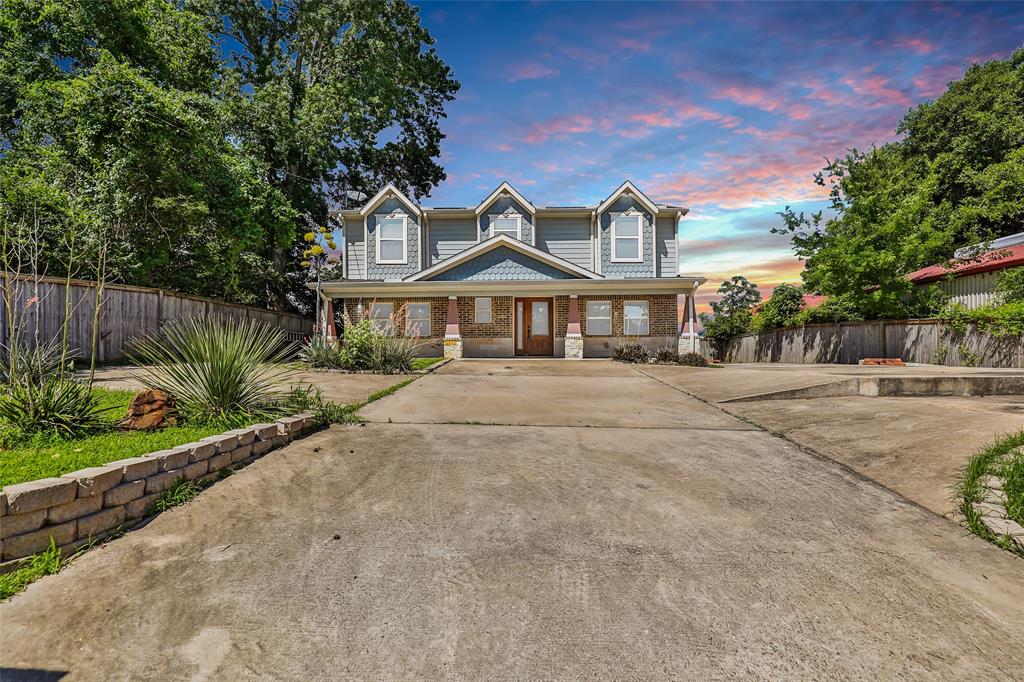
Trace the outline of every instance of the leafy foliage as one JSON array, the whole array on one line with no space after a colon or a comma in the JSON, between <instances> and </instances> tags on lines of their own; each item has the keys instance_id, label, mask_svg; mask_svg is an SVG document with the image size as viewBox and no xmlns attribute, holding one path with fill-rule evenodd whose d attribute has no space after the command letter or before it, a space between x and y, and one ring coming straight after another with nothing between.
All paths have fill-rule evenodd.
<instances>
[{"instance_id":1,"label":"leafy foliage","mask_svg":"<svg viewBox=\"0 0 1024 682\"><path fill-rule=\"evenodd\" d=\"M40 386L50 378L64 373L73 369L74 350L65 350L60 338L32 344L22 342L11 346L0 344L0 385L15 384L28 384Z\"/></svg>"},{"instance_id":2,"label":"leafy foliage","mask_svg":"<svg viewBox=\"0 0 1024 682\"><path fill-rule=\"evenodd\" d=\"M660 363L665 363L678 364L680 357L678 351L670 346L665 346L657 349L655 353L655 360Z\"/></svg>"},{"instance_id":3,"label":"leafy foliage","mask_svg":"<svg viewBox=\"0 0 1024 682\"><path fill-rule=\"evenodd\" d=\"M788 207L780 214L784 225L772 231L790 235L794 252L807 263L802 276L806 290L843 298L867 318L920 315L921 306L908 311L907 298L915 288L904 276L915 269L951 258L955 249L1017 231L1024 220L1024 48L1007 58L973 66L939 98L910 110L897 128L902 139L865 152L853 150L843 157L830 161L814 179L817 184L830 189L832 216L798 214Z\"/></svg>"},{"instance_id":4,"label":"leafy foliage","mask_svg":"<svg viewBox=\"0 0 1024 682\"><path fill-rule=\"evenodd\" d=\"M1024 301L1002 304L991 304L970 310L959 304L951 304L940 313L939 317L950 324L954 331L958 334L964 334L967 330L968 325L976 325L979 331L991 333L995 338L1004 338L1024 336Z\"/></svg>"},{"instance_id":5,"label":"leafy foliage","mask_svg":"<svg viewBox=\"0 0 1024 682\"><path fill-rule=\"evenodd\" d=\"M996 285L996 291L1004 303L1017 303L1024 302L1024 266L1005 270L998 275Z\"/></svg>"},{"instance_id":6,"label":"leafy foliage","mask_svg":"<svg viewBox=\"0 0 1024 682\"><path fill-rule=\"evenodd\" d=\"M791 325L803 307L803 290L799 287L784 283L776 287L768 301L761 306L752 320L751 331L759 332Z\"/></svg>"},{"instance_id":7,"label":"leafy foliage","mask_svg":"<svg viewBox=\"0 0 1024 682\"><path fill-rule=\"evenodd\" d=\"M51 244L76 234L83 261L104 260L112 280L226 298L237 302L303 308L313 299L304 284L309 273L298 264L298 239L311 224L326 225L328 205L347 199L349 190L371 194L389 180L422 196L446 176L436 160L442 135L438 124L459 86L435 51L416 10L403 0L360 2L251 2L240 0L97 2L93 0L5 0L0 9L0 149L4 149L0 173L0 221L9 224L38 218ZM59 260L62 250L52 248L44 257Z\"/></svg>"},{"instance_id":8,"label":"leafy foliage","mask_svg":"<svg viewBox=\"0 0 1024 682\"><path fill-rule=\"evenodd\" d=\"M788 321L786 326L798 326L816 323L829 323L858 320L864 319L856 304L841 296L828 298L817 306L805 307Z\"/></svg>"},{"instance_id":9,"label":"leafy foliage","mask_svg":"<svg viewBox=\"0 0 1024 682\"><path fill-rule=\"evenodd\" d=\"M651 358L650 353L644 345L633 341L623 340L615 348L612 355L612 359L620 362L634 364L644 364L649 362Z\"/></svg>"},{"instance_id":10,"label":"leafy foliage","mask_svg":"<svg viewBox=\"0 0 1024 682\"><path fill-rule=\"evenodd\" d=\"M88 385L77 382L71 379L54 376L40 383L26 382L16 382L6 385L0 397L0 440L6 448L37 435L47 438L67 439L108 428L110 424L103 419L103 410L96 396Z\"/></svg>"},{"instance_id":11,"label":"leafy foliage","mask_svg":"<svg viewBox=\"0 0 1024 682\"><path fill-rule=\"evenodd\" d=\"M307 341L299 351L299 358L303 364L314 369L331 369L335 370L348 369L349 365L345 362L341 345L336 342L326 340L319 336L314 336Z\"/></svg>"},{"instance_id":12,"label":"leafy foliage","mask_svg":"<svg viewBox=\"0 0 1024 682\"><path fill-rule=\"evenodd\" d=\"M678 364L682 365L696 367L707 367L708 363L706 358L702 354L694 352L689 352L679 356Z\"/></svg>"},{"instance_id":13,"label":"leafy foliage","mask_svg":"<svg viewBox=\"0 0 1024 682\"><path fill-rule=\"evenodd\" d=\"M175 398L179 411L188 419L201 423L216 421L235 424L281 413L284 409L290 371L281 363L294 353L296 344L286 343L283 331L256 320L234 321L228 322L203 318L172 323L166 327L161 337L147 337L135 342L132 357L151 386L167 391Z\"/></svg>"},{"instance_id":14,"label":"leafy foliage","mask_svg":"<svg viewBox=\"0 0 1024 682\"><path fill-rule=\"evenodd\" d=\"M749 332L752 320L752 308L761 301L761 295L756 285L750 282L744 276L735 276L723 283L716 292L723 296L719 301L711 303L712 314L700 313L700 319L705 329L705 338L719 346L730 338Z\"/></svg>"},{"instance_id":15,"label":"leafy foliage","mask_svg":"<svg viewBox=\"0 0 1024 682\"><path fill-rule=\"evenodd\" d=\"M366 367L372 371L382 374L399 374L411 371L413 360L416 354L416 345L413 340L376 333L371 336L371 341L366 361Z\"/></svg>"}]
</instances>

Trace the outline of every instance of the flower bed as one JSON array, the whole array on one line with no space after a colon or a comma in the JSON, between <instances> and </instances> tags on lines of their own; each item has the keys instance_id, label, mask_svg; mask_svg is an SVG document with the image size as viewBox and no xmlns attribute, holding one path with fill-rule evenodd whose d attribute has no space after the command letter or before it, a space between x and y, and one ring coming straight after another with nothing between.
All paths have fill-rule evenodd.
<instances>
[{"instance_id":1,"label":"flower bed","mask_svg":"<svg viewBox=\"0 0 1024 682\"><path fill-rule=\"evenodd\" d=\"M219 479L222 471L235 465L243 465L301 436L320 425L313 414L305 413L268 423L228 431L176 447L80 470L62 476L9 485L0 490L0 560L8 563L47 549L53 543L65 554L120 530L128 522L147 516L162 492L184 481L212 482Z\"/></svg>"}]
</instances>

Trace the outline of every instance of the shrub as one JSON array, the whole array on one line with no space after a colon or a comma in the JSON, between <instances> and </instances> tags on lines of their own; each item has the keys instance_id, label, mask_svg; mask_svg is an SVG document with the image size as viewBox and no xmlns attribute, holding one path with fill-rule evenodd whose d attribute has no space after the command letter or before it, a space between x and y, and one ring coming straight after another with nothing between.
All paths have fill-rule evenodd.
<instances>
[{"instance_id":1,"label":"shrub","mask_svg":"<svg viewBox=\"0 0 1024 682\"><path fill-rule=\"evenodd\" d=\"M678 362L682 365L696 367L707 367L708 363L706 359L702 354L694 352L689 352L680 356Z\"/></svg>"},{"instance_id":2,"label":"shrub","mask_svg":"<svg viewBox=\"0 0 1024 682\"><path fill-rule=\"evenodd\" d=\"M1024 303L1024 267L1016 267L1001 272L998 276L996 284L996 290L999 294L1003 303Z\"/></svg>"},{"instance_id":3,"label":"shrub","mask_svg":"<svg viewBox=\"0 0 1024 682\"><path fill-rule=\"evenodd\" d=\"M135 342L131 357L152 386L166 391L175 397L179 412L187 418L202 422L223 421L229 424L281 413L290 370L280 364L294 352L295 343L286 343L283 331L256 320L232 321L195 319L169 324L160 338L147 337Z\"/></svg>"},{"instance_id":4,"label":"shrub","mask_svg":"<svg viewBox=\"0 0 1024 682\"><path fill-rule=\"evenodd\" d=\"M0 384L29 383L40 386L50 378L73 368L73 361L76 351L69 348L66 352L59 338L46 343L34 344L0 345L0 358L2 362L0 369Z\"/></svg>"},{"instance_id":5,"label":"shrub","mask_svg":"<svg viewBox=\"0 0 1024 682\"><path fill-rule=\"evenodd\" d=\"M365 368L383 374L397 374L411 371L413 360L416 356L416 344L408 339L393 337L378 332L371 334Z\"/></svg>"},{"instance_id":6,"label":"shrub","mask_svg":"<svg viewBox=\"0 0 1024 682\"><path fill-rule=\"evenodd\" d=\"M337 342L330 342L318 336L312 338L300 349L299 354L300 361L308 367L318 369L345 369L349 367L341 344Z\"/></svg>"},{"instance_id":7,"label":"shrub","mask_svg":"<svg viewBox=\"0 0 1024 682\"><path fill-rule=\"evenodd\" d=\"M626 341L621 341L617 346L613 352L613 360L626 363L646 363L650 361L650 352L641 344L636 342Z\"/></svg>"},{"instance_id":8,"label":"shrub","mask_svg":"<svg viewBox=\"0 0 1024 682\"><path fill-rule=\"evenodd\" d=\"M660 363L670 363L674 364L679 362L680 357L677 350L668 346L661 347L656 350L655 357L656 361Z\"/></svg>"},{"instance_id":9,"label":"shrub","mask_svg":"<svg viewBox=\"0 0 1024 682\"><path fill-rule=\"evenodd\" d=\"M104 410L89 386L70 379L53 376L41 384L16 382L8 385L0 398L0 438L7 447L36 435L61 439L67 439L107 428L108 424L102 417Z\"/></svg>"},{"instance_id":10,"label":"shrub","mask_svg":"<svg viewBox=\"0 0 1024 682\"><path fill-rule=\"evenodd\" d=\"M854 303L842 297L830 297L817 306L804 308L792 318L791 323L794 326L817 323L829 323L858 320L863 320L864 316Z\"/></svg>"},{"instance_id":11,"label":"shrub","mask_svg":"<svg viewBox=\"0 0 1024 682\"><path fill-rule=\"evenodd\" d=\"M759 332L782 327L792 324L791 320L798 314L803 306L803 292L800 287L783 283L774 289L771 298L762 305L757 313L753 318L751 326L752 331Z\"/></svg>"},{"instance_id":12,"label":"shrub","mask_svg":"<svg viewBox=\"0 0 1024 682\"><path fill-rule=\"evenodd\" d=\"M371 349L375 337L383 336L382 332L376 329L370 320L364 319L355 324L346 319L341 344L341 358L347 368L364 369L368 368Z\"/></svg>"}]
</instances>

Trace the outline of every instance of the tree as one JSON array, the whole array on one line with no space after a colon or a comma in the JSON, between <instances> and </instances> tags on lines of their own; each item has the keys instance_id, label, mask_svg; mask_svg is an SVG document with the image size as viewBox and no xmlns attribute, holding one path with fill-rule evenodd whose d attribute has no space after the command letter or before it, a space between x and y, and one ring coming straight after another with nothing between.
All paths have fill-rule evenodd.
<instances>
[{"instance_id":1,"label":"tree","mask_svg":"<svg viewBox=\"0 0 1024 682\"><path fill-rule=\"evenodd\" d=\"M718 301L710 303L712 314L700 313L700 319L705 331L705 337L721 349L721 345L730 338L750 331L753 307L762 300L757 286L742 276L733 276L730 280L724 281L717 291L723 297Z\"/></svg>"},{"instance_id":2,"label":"tree","mask_svg":"<svg viewBox=\"0 0 1024 682\"><path fill-rule=\"evenodd\" d=\"M795 323L795 318L803 307L803 292L801 288L787 283L782 283L774 289L770 298L757 311L753 318L751 327L752 331L759 332L791 325Z\"/></svg>"},{"instance_id":3,"label":"tree","mask_svg":"<svg viewBox=\"0 0 1024 682\"><path fill-rule=\"evenodd\" d=\"M295 224L296 236L327 221L327 208L333 202L344 203L351 190L370 195L389 182L420 198L446 177L437 161L443 136L439 126L445 104L453 99L460 86L433 47L433 39L419 23L418 10L402 0L315 2L280 0L264 3L247 0L206 0L205 6L221 19L220 33L241 49L231 50L223 86L231 126L243 150L266 166L268 182L284 194L292 208L307 218ZM296 253L287 254L279 241L267 240L266 252L282 276L304 277Z\"/></svg>"},{"instance_id":4,"label":"tree","mask_svg":"<svg viewBox=\"0 0 1024 682\"><path fill-rule=\"evenodd\" d=\"M825 220L822 213L806 216L787 207L780 215L784 225L772 231L790 235L794 252L807 263L803 276L805 290L844 297L869 317L900 315L922 307L905 275L918 268L952 258L955 249L1018 231L1024 220L1024 48L1008 58L970 67L960 81L952 82L945 94L908 112L897 129L903 139L863 152L853 149L843 157L830 161L813 181L830 189L832 218Z\"/></svg>"}]
</instances>

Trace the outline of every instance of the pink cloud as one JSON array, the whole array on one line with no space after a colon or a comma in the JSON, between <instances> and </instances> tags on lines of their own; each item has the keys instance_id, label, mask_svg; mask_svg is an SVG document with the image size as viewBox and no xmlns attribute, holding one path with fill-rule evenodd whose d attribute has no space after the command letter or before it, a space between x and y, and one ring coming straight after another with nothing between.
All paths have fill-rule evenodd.
<instances>
[{"instance_id":1,"label":"pink cloud","mask_svg":"<svg viewBox=\"0 0 1024 682\"><path fill-rule=\"evenodd\" d=\"M879 41L875 43L881 46L888 46L900 49L907 49L921 55L928 54L938 49L938 45L924 38L918 37L904 37L886 41Z\"/></svg>"},{"instance_id":2,"label":"pink cloud","mask_svg":"<svg viewBox=\"0 0 1024 682\"><path fill-rule=\"evenodd\" d=\"M510 82L516 82L526 80L533 80L552 77L559 75L559 70L534 62L528 62L520 64L513 65L507 68L507 80Z\"/></svg>"},{"instance_id":3,"label":"pink cloud","mask_svg":"<svg viewBox=\"0 0 1024 682\"><path fill-rule=\"evenodd\" d=\"M507 143L500 143L493 145L493 149L506 153L515 151L516 148L512 145Z\"/></svg>"},{"instance_id":4,"label":"pink cloud","mask_svg":"<svg viewBox=\"0 0 1024 682\"><path fill-rule=\"evenodd\" d=\"M619 38L617 41L617 45L622 49L640 52L649 52L652 46L650 41L641 40L629 38Z\"/></svg>"},{"instance_id":5,"label":"pink cloud","mask_svg":"<svg viewBox=\"0 0 1024 682\"><path fill-rule=\"evenodd\" d=\"M926 98L933 98L938 96L946 90L948 82L958 79L963 76L964 70L960 65L948 64L950 65L938 66L928 65L921 69L912 81L917 94Z\"/></svg>"},{"instance_id":6,"label":"pink cloud","mask_svg":"<svg viewBox=\"0 0 1024 682\"><path fill-rule=\"evenodd\" d=\"M752 106L767 111L773 111L781 106L782 98L778 95L770 95L762 88L746 86L731 85L717 89L710 96L715 99L726 99L747 106Z\"/></svg>"},{"instance_id":7,"label":"pink cloud","mask_svg":"<svg viewBox=\"0 0 1024 682\"><path fill-rule=\"evenodd\" d=\"M913 103L903 92L891 86L889 79L880 75L870 75L871 67L864 70L866 75L859 79L849 75L841 81L853 90L856 94L867 97L873 97L875 102L869 106L875 107L890 104L898 104L904 106L909 106Z\"/></svg>"},{"instance_id":8,"label":"pink cloud","mask_svg":"<svg viewBox=\"0 0 1024 682\"><path fill-rule=\"evenodd\" d=\"M544 142L553 137L563 138L571 134L578 134L593 131L594 121L592 117L576 114L572 114L553 118L532 124L523 141L530 144Z\"/></svg>"}]
</instances>

